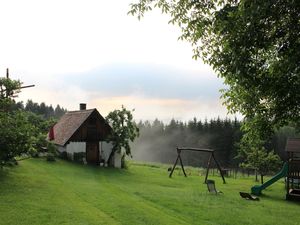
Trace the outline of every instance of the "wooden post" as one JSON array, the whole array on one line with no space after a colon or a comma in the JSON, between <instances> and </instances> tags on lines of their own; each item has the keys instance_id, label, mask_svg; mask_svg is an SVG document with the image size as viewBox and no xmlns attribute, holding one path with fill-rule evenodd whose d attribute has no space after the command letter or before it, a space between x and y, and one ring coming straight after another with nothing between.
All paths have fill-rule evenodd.
<instances>
[{"instance_id":1,"label":"wooden post","mask_svg":"<svg viewBox=\"0 0 300 225\"><path fill-rule=\"evenodd\" d=\"M207 183L208 174L209 172L210 164L212 156L212 152L211 154L208 161L206 173L205 179L204 183Z\"/></svg>"},{"instance_id":2,"label":"wooden post","mask_svg":"<svg viewBox=\"0 0 300 225\"><path fill-rule=\"evenodd\" d=\"M185 172L181 157L180 155L181 151L181 150L177 148L177 157L172 169L169 175L169 178L171 178L174 171L176 167L178 160L179 159L181 166L183 172L185 177L187 177L186 173Z\"/></svg>"},{"instance_id":3,"label":"wooden post","mask_svg":"<svg viewBox=\"0 0 300 225\"><path fill-rule=\"evenodd\" d=\"M220 172L220 174L223 180L223 184L227 183L226 182L224 177L223 172L219 164L215 158L214 155L213 151L212 153L212 157L214 160Z\"/></svg>"},{"instance_id":4,"label":"wooden post","mask_svg":"<svg viewBox=\"0 0 300 225\"><path fill-rule=\"evenodd\" d=\"M223 172L219 164L215 158L214 155L214 150L211 149L195 148L184 147L180 148L177 147L177 157L169 176L171 178L179 159L181 166L182 170L186 178L187 176L185 172L182 160L181 155L180 155L182 151L190 151L203 152L210 153L209 159L207 163L207 168L206 170L205 181L204 181L206 184L209 173L210 165L211 167L211 162L212 158L213 158L220 172L220 174L222 177L224 185L226 183L225 180Z\"/></svg>"},{"instance_id":5,"label":"wooden post","mask_svg":"<svg viewBox=\"0 0 300 225\"><path fill-rule=\"evenodd\" d=\"M174 170L176 166L178 161L179 155L177 155L177 157L172 169L169 175L169 178L171 178Z\"/></svg>"},{"instance_id":6,"label":"wooden post","mask_svg":"<svg viewBox=\"0 0 300 225\"><path fill-rule=\"evenodd\" d=\"M185 176L186 178L187 176L185 172L184 168L180 154L181 151L179 150L178 149L179 153L179 158L182 170Z\"/></svg>"}]
</instances>

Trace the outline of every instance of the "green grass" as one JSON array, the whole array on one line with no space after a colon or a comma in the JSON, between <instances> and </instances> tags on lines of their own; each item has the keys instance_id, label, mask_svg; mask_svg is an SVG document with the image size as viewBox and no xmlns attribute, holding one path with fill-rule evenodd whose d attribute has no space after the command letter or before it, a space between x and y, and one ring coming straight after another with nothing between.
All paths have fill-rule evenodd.
<instances>
[{"instance_id":1,"label":"green grass","mask_svg":"<svg viewBox=\"0 0 300 225\"><path fill-rule=\"evenodd\" d=\"M132 163L127 170L123 170L85 166L63 161L59 161L52 163L47 162L41 159L22 160L19 166L3 169L0 173L0 224L7 225L26 224L30 225L61 224L127 224L131 225L140 224L166 225L171 224L260 224L300 224L298 213L300 207L298 203L285 201L284 183L280 181L271 186L264 193L259 202L249 201L240 198L238 191L244 191L249 192L251 186L255 184L253 178L227 179L227 184L223 185L220 177L213 177L216 181L217 188L223 191L223 195L217 195L208 194L203 183L204 177L193 174L187 178L178 175L176 170L172 179L168 178L167 167L159 164L151 165Z\"/></svg>"}]
</instances>

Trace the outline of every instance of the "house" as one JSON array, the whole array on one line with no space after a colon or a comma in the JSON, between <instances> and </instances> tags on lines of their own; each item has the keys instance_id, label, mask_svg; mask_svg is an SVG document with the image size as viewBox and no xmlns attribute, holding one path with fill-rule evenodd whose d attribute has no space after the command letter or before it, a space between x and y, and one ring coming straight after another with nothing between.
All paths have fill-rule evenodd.
<instances>
[{"instance_id":1,"label":"house","mask_svg":"<svg viewBox=\"0 0 300 225\"><path fill-rule=\"evenodd\" d=\"M109 164L117 167L121 167L121 155L116 153L113 157L110 162L108 162L112 149L112 144L108 142L109 135L112 135L112 129L110 126L96 109L86 109L86 104L80 104L80 110L76 111L70 111L63 115L59 121L52 128L49 133L49 139L56 145L59 152L66 155L70 160L78 160L78 158L90 164L95 164L99 165L100 163Z\"/></svg>"}]
</instances>

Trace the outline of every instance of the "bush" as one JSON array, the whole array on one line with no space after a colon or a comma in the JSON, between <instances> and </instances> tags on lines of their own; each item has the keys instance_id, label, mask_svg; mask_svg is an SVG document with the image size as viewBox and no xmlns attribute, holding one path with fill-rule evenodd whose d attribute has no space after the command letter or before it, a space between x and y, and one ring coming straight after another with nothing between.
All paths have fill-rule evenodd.
<instances>
[{"instance_id":1,"label":"bush","mask_svg":"<svg viewBox=\"0 0 300 225\"><path fill-rule=\"evenodd\" d=\"M50 162L52 162L56 161L55 157L56 156L51 153L48 153L46 157L46 160Z\"/></svg>"},{"instance_id":2,"label":"bush","mask_svg":"<svg viewBox=\"0 0 300 225\"><path fill-rule=\"evenodd\" d=\"M51 153L56 156L57 152L57 148L56 147L53 143L49 142L48 141L47 146L48 153Z\"/></svg>"},{"instance_id":3,"label":"bush","mask_svg":"<svg viewBox=\"0 0 300 225\"><path fill-rule=\"evenodd\" d=\"M12 166L10 167L17 165L18 165L18 164L17 160L13 158L13 159L10 160L5 163L5 166Z\"/></svg>"},{"instance_id":4,"label":"bush","mask_svg":"<svg viewBox=\"0 0 300 225\"><path fill-rule=\"evenodd\" d=\"M121 159L121 168L125 169L129 169L130 163L129 161L125 159L125 155L123 155Z\"/></svg>"},{"instance_id":5,"label":"bush","mask_svg":"<svg viewBox=\"0 0 300 225\"><path fill-rule=\"evenodd\" d=\"M77 162L83 163L83 159L86 157L86 153L84 152L76 152L78 153L73 153L73 159L76 163Z\"/></svg>"},{"instance_id":6,"label":"bush","mask_svg":"<svg viewBox=\"0 0 300 225\"><path fill-rule=\"evenodd\" d=\"M57 156L57 151L56 147L53 143L49 142L48 141L47 146L48 153L46 157L47 161L52 161L50 162L56 161L55 158L56 154Z\"/></svg>"},{"instance_id":7,"label":"bush","mask_svg":"<svg viewBox=\"0 0 300 225\"><path fill-rule=\"evenodd\" d=\"M67 152L65 151L64 151L60 153L59 157L62 159L67 160L68 158Z\"/></svg>"}]
</instances>

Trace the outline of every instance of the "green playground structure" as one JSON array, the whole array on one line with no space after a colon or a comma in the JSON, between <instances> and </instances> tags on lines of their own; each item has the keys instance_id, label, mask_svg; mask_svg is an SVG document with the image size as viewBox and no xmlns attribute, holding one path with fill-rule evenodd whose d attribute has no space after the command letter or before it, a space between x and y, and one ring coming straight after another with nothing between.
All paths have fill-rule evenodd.
<instances>
[{"instance_id":1,"label":"green playground structure","mask_svg":"<svg viewBox=\"0 0 300 225\"><path fill-rule=\"evenodd\" d=\"M268 187L277 181L281 178L286 177L288 173L288 164L289 163L285 162L281 170L274 176L269 180L261 185L256 185L251 188L251 193L255 195L260 195L264 189Z\"/></svg>"}]
</instances>

